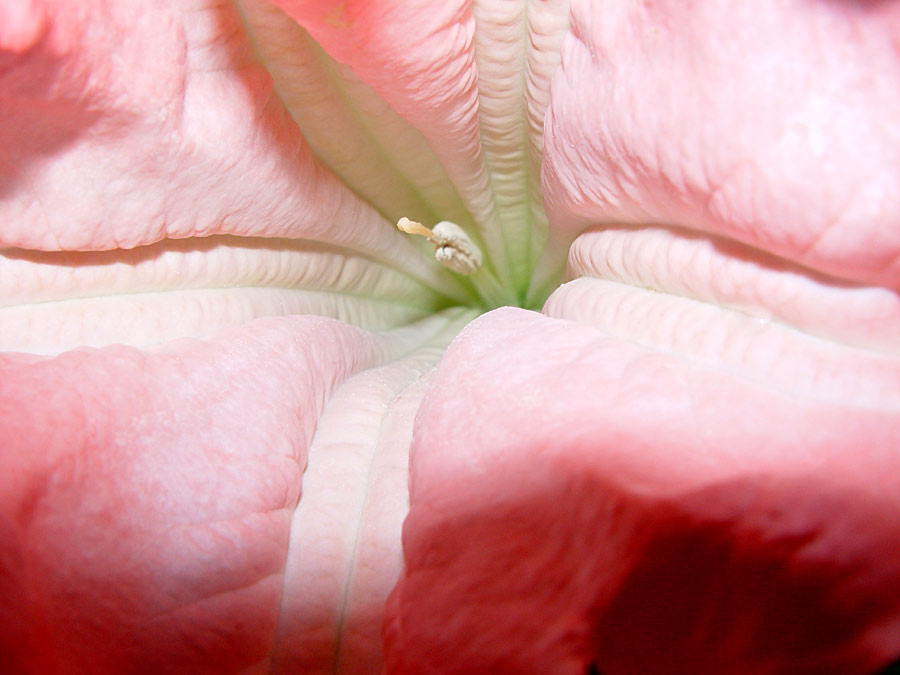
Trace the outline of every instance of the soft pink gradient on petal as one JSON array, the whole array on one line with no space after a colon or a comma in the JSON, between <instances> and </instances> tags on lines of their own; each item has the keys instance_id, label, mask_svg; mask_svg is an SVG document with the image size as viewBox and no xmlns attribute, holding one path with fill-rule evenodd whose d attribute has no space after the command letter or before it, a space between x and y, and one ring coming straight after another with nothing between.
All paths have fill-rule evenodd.
<instances>
[{"instance_id":1,"label":"soft pink gradient on petal","mask_svg":"<svg viewBox=\"0 0 900 675\"><path fill-rule=\"evenodd\" d=\"M312 316L263 320L211 342L181 341L153 354L119 346L98 350L77 350L49 360L5 355L0 362L0 435L3 439L0 538L2 557L0 632L7 672L122 672L140 663L148 669L186 668L197 673L252 666L271 651L281 602L291 516L301 496L301 481L317 419L332 391L355 372L385 360L390 352L381 340L338 322Z\"/></svg>"},{"instance_id":2,"label":"soft pink gradient on petal","mask_svg":"<svg viewBox=\"0 0 900 675\"><path fill-rule=\"evenodd\" d=\"M500 257L503 251L496 208L491 195L488 173L484 161L478 116L478 78L474 49L475 22L467 1L435 3L428 0L326 1L282 0L274 3L305 27L334 59L351 67L358 77L377 92L391 107L421 132L438 157L472 215L491 251ZM497 267L501 275L507 271L502 257Z\"/></svg>"},{"instance_id":3,"label":"soft pink gradient on petal","mask_svg":"<svg viewBox=\"0 0 900 675\"><path fill-rule=\"evenodd\" d=\"M841 279L900 288L900 127L895 122L900 105L900 6L895 2L706 2L621 3L602 0L574 0L572 7L572 30L563 44L561 69L554 76L552 100L545 124L544 197L551 223L564 242L587 225L616 222L678 226L732 238Z\"/></svg>"},{"instance_id":4,"label":"soft pink gradient on petal","mask_svg":"<svg viewBox=\"0 0 900 675\"><path fill-rule=\"evenodd\" d=\"M373 315L390 328L476 296L391 225L386 214L428 197L385 194L372 205L303 136L235 7L187 0L57 2L0 0L0 325L12 303L27 314L12 348L60 355L0 354L0 670L27 672L379 672L384 664L379 629L386 596L406 563L388 609L383 632L388 672L582 672L594 660L603 672L868 672L900 654L900 574L898 288L900 161L897 2L575 2L553 85L566 3L504 4L386 0L276 3L319 43L309 82L328 78L333 61L354 74L331 82L354 90L400 129L443 164L417 177L446 197L490 247L501 282L526 273L543 239L504 241L506 223L549 228L551 247L530 286L530 302L549 294L567 254L572 282L554 291L542 315L505 308L465 330L433 372L449 340L477 310L454 310L388 333L371 333L317 316L253 317L319 311L372 295L375 310L332 312L362 324ZM67 351L72 345L123 341L142 346L183 336L200 337L146 350L122 345ZM371 131L351 105L339 119L359 139ZM330 294L332 305L283 300L297 290ZM524 98L491 87L516 75ZM542 152L542 196L527 194ZM86 294L101 307L64 316ZM211 303L174 300L199 286ZM405 178L389 179L360 180L369 192ZM327 104L304 122L327 127ZM65 341L48 328L58 309ZM485 51L506 35L510 50ZM511 104L514 134L502 136Z\"/></svg>"},{"instance_id":5,"label":"soft pink gradient on petal","mask_svg":"<svg viewBox=\"0 0 900 675\"><path fill-rule=\"evenodd\" d=\"M0 130L0 195L0 243L46 251L127 248L168 239L228 233L243 236L306 238L345 247L396 263L416 264L415 248L314 158L288 113L273 94L271 78L255 58L234 8L187 0L174 8L163 2L118 3L93 0L73 8L53 3L34 5L47 26L25 53L0 53L0 108L5 122Z\"/></svg>"},{"instance_id":6,"label":"soft pink gradient on petal","mask_svg":"<svg viewBox=\"0 0 900 675\"><path fill-rule=\"evenodd\" d=\"M122 342L144 347L180 337L207 337L260 316L305 313L328 315L375 330L403 325L472 296L445 269L340 181L313 153L273 89L272 78L256 58L235 7L189 0L179 3L89 1L75 9L54 3L19 6L12 27L20 37L37 20L42 27L22 51L0 51L0 308L0 349L51 354L82 344L97 346Z\"/></svg>"},{"instance_id":7,"label":"soft pink gradient on petal","mask_svg":"<svg viewBox=\"0 0 900 675\"><path fill-rule=\"evenodd\" d=\"M891 403L854 405L786 391L659 350L643 348L591 328L515 309L499 309L477 320L458 336L441 363L419 412L411 457L411 510L404 526L405 572L389 601L385 631L389 672L420 673L529 672L583 673L591 661L603 672L869 672L897 655L900 629L900 515L897 384Z\"/></svg>"}]
</instances>

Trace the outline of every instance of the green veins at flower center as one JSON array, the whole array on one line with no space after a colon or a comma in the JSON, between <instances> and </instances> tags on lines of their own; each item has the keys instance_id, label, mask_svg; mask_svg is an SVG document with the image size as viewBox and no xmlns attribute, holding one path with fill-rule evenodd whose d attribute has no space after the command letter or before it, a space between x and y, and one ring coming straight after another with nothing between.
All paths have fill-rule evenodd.
<instances>
[{"instance_id":1,"label":"green veins at flower center","mask_svg":"<svg viewBox=\"0 0 900 675\"><path fill-rule=\"evenodd\" d=\"M301 131L311 151L360 199L382 216L385 229L405 217L431 228L444 220L456 224L483 254L482 263L468 275L446 269L450 284L462 292L448 301L486 310L506 304L538 309L562 277L564 261L545 256L549 227L541 199L540 176L542 122L548 101L550 76L558 63L558 46L567 27L567 2L556 0L545 4L472 2L470 15L461 15L457 22L411 40L411 45L386 44L374 53L371 36L380 26L357 29L349 23L337 27L291 17L264 0L240 0L240 10L259 59L272 77L275 93ZM423 239L415 247L435 265L433 245ZM445 53L426 50L437 41ZM449 39L454 35L469 35L470 39Z\"/></svg>"}]
</instances>

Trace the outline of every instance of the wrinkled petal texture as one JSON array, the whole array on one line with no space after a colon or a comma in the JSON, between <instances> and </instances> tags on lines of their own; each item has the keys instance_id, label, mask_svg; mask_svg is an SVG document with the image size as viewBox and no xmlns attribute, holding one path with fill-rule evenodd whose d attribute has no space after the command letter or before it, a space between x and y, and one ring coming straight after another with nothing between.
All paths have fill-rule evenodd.
<instances>
[{"instance_id":1,"label":"wrinkled petal texture","mask_svg":"<svg viewBox=\"0 0 900 675\"><path fill-rule=\"evenodd\" d=\"M386 636L389 671L414 673L527 672L583 673L591 662L603 673L654 672L870 672L896 654L900 631L900 494L897 490L900 387L893 362L890 389L876 402L856 406L815 393L780 387L658 350L643 348L593 328L505 308L478 319L459 336L445 356L419 412L412 450L411 511L404 525L405 571L389 602Z\"/></svg>"},{"instance_id":2,"label":"wrinkled petal texture","mask_svg":"<svg viewBox=\"0 0 900 675\"><path fill-rule=\"evenodd\" d=\"M52 359L7 354L0 361L0 428L4 440L0 468L0 595L0 657L4 672L111 673L144 669L160 672L230 672L251 668L284 672L342 661L347 673L378 663L381 610L401 565L398 532L406 507L407 455L412 422L420 381L470 314L455 313L386 335L375 335L319 316L264 319L210 341L182 340L152 354L124 346L76 350Z\"/></svg>"},{"instance_id":3,"label":"wrinkled petal texture","mask_svg":"<svg viewBox=\"0 0 900 675\"><path fill-rule=\"evenodd\" d=\"M98 0L80 5L77 11L51 2L21 8L7 40L16 44L30 34L32 45L0 52L0 108L4 121L0 134L0 323L0 349L54 354L84 343L96 346L120 342L146 347L184 336L205 337L263 315L322 314L375 330L401 326L449 305L468 302L472 293L435 264L318 160L272 89L272 79L255 58L235 9L192 0L173 7L165 3L109 3Z\"/></svg>"},{"instance_id":4,"label":"wrinkled petal texture","mask_svg":"<svg viewBox=\"0 0 900 675\"><path fill-rule=\"evenodd\" d=\"M564 230L602 222L681 226L726 236L845 280L882 285L895 289L900 285L900 212L900 127L892 123L900 104L900 59L896 53L900 8L896 2L695 3L688 9L675 2L628 3L598 0L573 2L572 28L563 45L563 66L554 82L553 103L548 112L544 196L553 223Z\"/></svg>"},{"instance_id":5,"label":"wrinkled petal texture","mask_svg":"<svg viewBox=\"0 0 900 675\"><path fill-rule=\"evenodd\" d=\"M538 178L542 152L543 119L549 100L550 78L559 62L559 46L568 24L568 2L453 2L438 4L426 1L276 2L284 15L260 0L242 0L241 4L263 60L271 66L277 86L289 109L328 163L353 186L394 219L414 215L428 221L451 219L470 231L486 250L488 265L501 284L516 291L504 300L516 303L533 299L530 276L548 234ZM323 83L320 68L321 55L310 44L310 35L338 64Z\"/></svg>"},{"instance_id":6,"label":"wrinkled petal texture","mask_svg":"<svg viewBox=\"0 0 900 675\"><path fill-rule=\"evenodd\" d=\"M568 249L570 282L554 291L543 310L563 323L511 310L494 312L469 327L450 348L421 407L412 445L411 512L404 525L405 572L389 603L385 635L391 672L585 672L591 663L600 672L870 672L898 657L900 644L898 452L897 236L900 231L900 139L897 135L897 3L628 3L575 1L545 124L542 182L550 226L549 256Z\"/></svg>"},{"instance_id":7,"label":"wrinkled petal texture","mask_svg":"<svg viewBox=\"0 0 900 675\"><path fill-rule=\"evenodd\" d=\"M37 673L204 672L472 673L477 672L868 673L900 657L900 296L899 2L516 0L241 0L231 3L0 0L0 352L0 407L0 671ZM485 267L468 279L436 265L430 246L393 228L399 217L458 223L485 252ZM468 325L479 312L506 303L542 310L498 309Z\"/></svg>"}]
</instances>

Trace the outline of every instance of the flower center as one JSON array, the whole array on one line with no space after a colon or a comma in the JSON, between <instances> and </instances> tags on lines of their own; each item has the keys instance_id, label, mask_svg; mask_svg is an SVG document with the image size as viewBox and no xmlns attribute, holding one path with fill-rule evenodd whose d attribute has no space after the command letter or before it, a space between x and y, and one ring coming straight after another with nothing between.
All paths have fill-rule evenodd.
<instances>
[{"instance_id":1,"label":"flower center","mask_svg":"<svg viewBox=\"0 0 900 675\"><path fill-rule=\"evenodd\" d=\"M404 232L425 237L436 246L435 253L435 258L445 266L458 274L469 275L481 267L483 260L482 253L461 227L449 221L440 221L432 230L417 222L404 217L397 222L397 228Z\"/></svg>"},{"instance_id":2,"label":"flower center","mask_svg":"<svg viewBox=\"0 0 900 675\"><path fill-rule=\"evenodd\" d=\"M481 250L462 227L450 221L441 221L431 228L403 216L397 223L397 228L406 233L424 237L435 246L434 256L436 260L453 272L467 278L471 285L471 289L478 297L478 304L484 309L490 309L514 303L509 290L504 288L500 282L483 264L484 260Z\"/></svg>"}]
</instances>

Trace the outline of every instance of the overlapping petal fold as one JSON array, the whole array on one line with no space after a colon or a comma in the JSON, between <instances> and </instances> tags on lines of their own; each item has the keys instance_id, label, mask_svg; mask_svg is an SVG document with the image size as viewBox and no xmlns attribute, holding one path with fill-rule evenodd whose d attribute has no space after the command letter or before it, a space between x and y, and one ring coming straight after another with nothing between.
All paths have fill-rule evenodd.
<instances>
[{"instance_id":1,"label":"overlapping petal fold","mask_svg":"<svg viewBox=\"0 0 900 675\"><path fill-rule=\"evenodd\" d=\"M0 669L25 672L382 672L586 672L869 672L900 656L900 455L900 263L899 2L624 2L581 0L202 0L114 1L0 0L0 352L0 381ZM400 218L456 222L484 251L484 266L464 277L436 264L432 246L394 228ZM543 311L501 308L469 324L483 310L509 303Z\"/></svg>"},{"instance_id":2,"label":"overlapping petal fold","mask_svg":"<svg viewBox=\"0 0 900 675\"><path fill-rule=\"evenodd\" d=\"M531 287L531 277L546 241L548 227L539 188L544 113L549 102L550 81L559 61L559 45L568 26L568 0L549 2L452 2L437 6L428 2L277 2L281 12L263 0L242 0L241 5L258 51L275 78L277 90L319 154L350 185L393 220L406 216L425 222L451 219L466 229L485 250L491 279L481 282L501 289L488 291L488 303L539 304L538 291ZM552 270L547 262L548 276L560 275L562 258L557 255Z\"/></svg>"},{"instance_id":3,"label":"overlapping petal fold","mask_svg":"<svg viewBox=\"0 0 900 675\"><path fill-rule=\"evenodd\" d=\"M374 329L403 325L451 305L475 302L473 290L441 267L347 186L317 158L272 88L272 78L256 58L234 7L192 1L179 6L95 1L81 5L77 13L51 3L37 3L42 27L24 53L4 52L0 80L0 108L5 122L0 131L0 223L0 318L3 349L55 353L80 344L102 345L122 341L142 347L182 336L207 336L259 316L304 313L327 315Z\"/></svg>"},{"instance_id":4,"label":"overlapping petal fold","mask_svg":"<svg viewBox=\"0 0 900 675\"><path fill-rule=\"evenodd\" d=\"M617 223L682 227L731 239L841 280L898 289L900 285L900 130L893 122L900 99L895 83L900 76L896 44L900 13L897 3L703 2L688 8L677 2L624 3L608 0L576 0L572 5L572 29L562 45L562 65L553 83L553 96L545 122L544 201L558 237L548 249L567 248L572 236L590 225Z\"/></svg>"},{"instance_id":5,"label":"overlapping petal fold","mask_svg":"<svg viewBox=\"0 0 900 675\"><path fill-rule=\"evenodd\" d=\"M894 376L892 390L858 403L752 378L682 355L643 346L608 332L515 309L501 309L480 318L459 335L444 358L423 401L413 436L410 513L404 525L405 570L389 601L386 636L390 672L442 673L544 671L583 673L592 662L599 672L869 672L896 657L900 612L900 593L892 582L900 571L900 503L897 490L900 393Z\"/></svg>"},{"instance_id":6,"label":"overlapping petal fold","mask_svg":"<svg viewBox=\"0 0 900 675\"><path fill-rule=\"evenodd\" d=\"M253 667L282 668L298 659L311 668L334 668L340 658L349 669L378 661L378 625L382 604L400 568L399 526L406 509L406 458L421 378L438 358L444 346L471 315L455 311L388 334L371 334L329 319L314 317L265 318L209 341L181 340L152 353L122 346L71 351L54 359L10 354L0 359L0 477L0 595L0 642L9 672L121 672L142 668L210 673Z\"/></svg>"}]
</instances>

